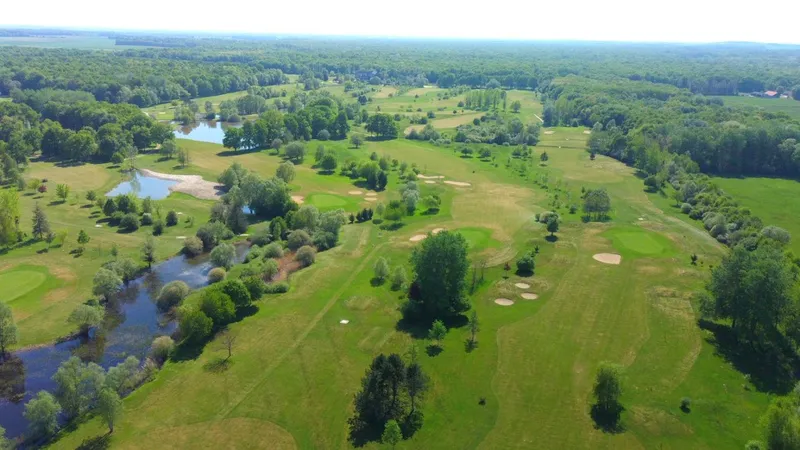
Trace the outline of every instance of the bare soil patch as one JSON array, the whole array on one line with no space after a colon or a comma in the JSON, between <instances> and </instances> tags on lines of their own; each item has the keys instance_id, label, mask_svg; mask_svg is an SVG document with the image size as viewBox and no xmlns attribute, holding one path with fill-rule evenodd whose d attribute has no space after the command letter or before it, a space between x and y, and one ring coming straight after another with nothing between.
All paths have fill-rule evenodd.
<instances>
[{"instance_id":1,"label":"bare soil patch","mask_svg":"<svg viewBox=\"0 0 800 450\"><path fill-rule=\"evenodd\" d=\"M615 265L619 265L621 262L621 256L617 254L605 253L601 253L593 255L593 259L602 263Z\"/></svg>"},{"instance_id":2,"label":"bare soil patch","mask_svg":"<svg viewBox=\"0 0 800 450\"><path fill-rule=\"evenodd\" d=\"M414 242L418 242L425 239L428 236L424 234L419 234L412 236L409 240L409 241Z\"/></svg>"},{"instance_id":3,"label":"bare soil patch","mask_svg":"<svg viewBox=\"0 0 800 450\"><path fill-rule=\"evenodd\" d=\"M303 204L304 202L304 198L303 196L295 195L296 196L291 196L291 199L297 203L299 204Z\"/></svg>"},{"instance_id":4,"label":"bare soil patch","mask_svg":"<svg viewBox=\"0 0 800 450\"><path fill-rule=\"evenodd\" d=\"M509 299L503 298L497 298L495 301L495 303L501 306L510 306L514 304L514 301Z\"/></svg>"},{"instance_id":5,"label":"bare soil patch","mask_svg":"<svg viewBox=\"0 0 800 450\"><path fill-rule=\"evenodd\" d=\"M591 134L591 131L589 130L585 130L584 129L583 134Z\"/></svg>"},{"instance_id":6,"label":"bare soil patch","mask_svg":"<svg viewBox=\"0 0 800 450\"><path fill-rule=\"evenodd\" d=\"M449 181L444 181L443 183L455 186L462 187L467 187L471 186L471 184L466 182L451 181L447 180Z\"/></svg>"},{"instance_id":7,"label":"bare soil patch","mask_svg":"<svg viewBox=\"0 0 800 450\"><path fill-rule=\"evenodd\" d=\"M365 194L367 197L374 197L378 195L376 192L369 192Z\"/></svg>"},{"instance_id":8,"label":"bare soil patch","mask_svg":"<svg viewBox=\"0 0 800 450\"><path fill-rule=\"evenodd\" d=\"M167 174L156 172L146 169L141 169L140 172L147 176L167 180L178 181L178 183L169 187L170 191L185 193L200 199L211 200L218 199L222 194L222 184L211 182L203 179L201 175L187 175Z\"/></svg>"},{"instance_id":9,"label":"bare soil patch","mask_svg":"<svg viewBox=\"0 0 800 450\"><path fill-rule=\"evenodd\" d=\"M544 130L544 134L549 135L551 135L555 133L555 131L549 130L545 131Z\"/></svg>"}]
</instances>

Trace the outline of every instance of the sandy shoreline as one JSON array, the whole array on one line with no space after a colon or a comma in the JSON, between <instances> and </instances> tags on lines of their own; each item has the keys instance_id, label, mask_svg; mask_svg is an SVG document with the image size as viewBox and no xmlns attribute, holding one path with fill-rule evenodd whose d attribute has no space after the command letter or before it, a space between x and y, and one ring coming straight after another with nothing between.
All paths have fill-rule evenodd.
<instances>
[{"instance_id":1,"label":"sandy shoreline","mask_svg":"<svg viewBox=\"0 0 800 450\"><path fill-rule=\"evenodd\" d=\"M212 200L218 199L223 193L221 184L212 182L205 180L199 175L187 175L167 174L156 172L146 169L139 169L143 175L166 180L178 181L178 183L169 187L170 191L185 193L201 199Z\"/></svg>"}]
</instances>

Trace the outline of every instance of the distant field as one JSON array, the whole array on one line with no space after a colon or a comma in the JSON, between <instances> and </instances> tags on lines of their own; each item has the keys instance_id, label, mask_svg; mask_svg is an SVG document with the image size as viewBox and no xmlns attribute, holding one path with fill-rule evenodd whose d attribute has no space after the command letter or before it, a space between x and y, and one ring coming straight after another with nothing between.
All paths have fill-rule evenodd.
<instances>
[{"instance_id":1,"label":"distant field","mask_svg":"<svg viewBox=\"0 0 800 450\"><path fill-rule=\"evenodd\" d=\"M785 112L791 117L800 120L800 102L792 99L773 99L752 97L732 96L718 97L723 99L725 105L734 106L750 106L762 108L766 111L774 113L781 112Z\"/></svg>"},{"instance_id":2,"label":"distant field","mask_svg":"<svg viewBox=\"0 0 800 450\"><path fill-rule=\"evenodd\" d=\"M750 208L755 215L761 218L765 225L775 225L784 228L790 232L793 238L791 246L795 253L800 252L800 211L800 182L794 180L767 178L716 178L715 182L738 201L741 205Z\"/></svg>"},{"instance_id":3,"label":"distant field","mask_svg":"<svg viewBox=\"0 0 800 450\"><path fill-rule=\"evenodd\" d=\"M52 48L100 49L116 49L139 48L144 48L144 46L119 46L115 45L115 40L107 37L99 36L43 36L39 37L33 36L28 37L0 37L0 46L16 46L29 47Z\"/></svg>"}]
</instances>

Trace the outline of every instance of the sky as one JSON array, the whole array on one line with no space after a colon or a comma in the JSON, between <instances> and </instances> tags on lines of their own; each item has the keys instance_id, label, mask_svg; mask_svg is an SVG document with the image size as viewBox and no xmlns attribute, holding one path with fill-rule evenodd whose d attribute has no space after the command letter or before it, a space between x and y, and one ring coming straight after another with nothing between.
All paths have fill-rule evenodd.
<instances>
[{"instance_id":1,"label":"sky","mask_svg":"<svg viewBox=\"0 0 800 450\"><path fill-rule=\"evenodd\" d=\"M4 5L0 20L2 26L66 27L84 29L195 31L231 33L347 35L361 36L531 40L569 40L671 42L707 42L744 41L800 44L800 30L793 21L800 14L800 0L765 0L747 8L731 0L670 0L656 3L644 0L572 0L568 2L533 0L454 1L450 0L403 0L392 2L357 0L303 0L298 2L281 0L245 0L176 2L167 0L140 0L122 3L111 0L36 0L35 3L11 1Z\"/></svg>"}]
</instances>

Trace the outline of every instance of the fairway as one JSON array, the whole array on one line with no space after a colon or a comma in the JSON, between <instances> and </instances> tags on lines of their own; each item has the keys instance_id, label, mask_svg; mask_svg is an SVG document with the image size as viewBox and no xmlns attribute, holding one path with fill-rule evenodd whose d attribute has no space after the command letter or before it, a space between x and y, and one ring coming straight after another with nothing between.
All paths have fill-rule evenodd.
<instances>
[{"instance_id":1,"label":"fairway","mask_svg":"<svg viewBox=\"0 0 800 450\"><path fill-rule=\"evenodd\" d=\"M726 105L754 107L771 113L784 112L796 120L800 120L800 101L792 99L777 99L753 97L741 96L727 96L720 97Z\"/></svg>"}]
</instances>

